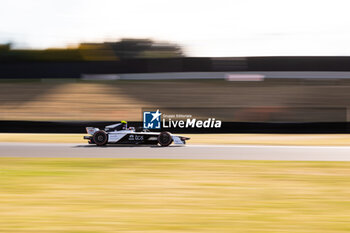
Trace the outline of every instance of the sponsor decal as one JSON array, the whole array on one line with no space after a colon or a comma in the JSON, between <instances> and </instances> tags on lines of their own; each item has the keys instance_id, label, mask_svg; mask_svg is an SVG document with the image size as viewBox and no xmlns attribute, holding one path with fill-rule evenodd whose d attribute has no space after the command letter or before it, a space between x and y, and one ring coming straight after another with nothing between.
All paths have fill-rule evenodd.
<instances>
[{"instance_id":1,"label":"sponsor decal","mask_svg":"<svg viewBox=\"0 0 350 233\"><path fill-rule=\"evenodd\" d=\"M143 135L135 135L131 134L131 136L130 134L128 140L131 141L140 141L144 140L144 139Z\"/></svg>"}]
</instances>

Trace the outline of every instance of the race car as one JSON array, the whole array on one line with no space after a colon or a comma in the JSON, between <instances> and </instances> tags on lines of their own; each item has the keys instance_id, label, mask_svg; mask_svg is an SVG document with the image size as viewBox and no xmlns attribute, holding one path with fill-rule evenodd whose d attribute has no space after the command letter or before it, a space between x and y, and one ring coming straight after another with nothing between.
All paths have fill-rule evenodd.
<instances>
[{"instance_id":1,"label":"race car","mask_svg":"<svg viewBox=\"0 0 350 233\"><path fill-rule=\"evenodd\" d=\"M163 147L168 146L174 142L174 144L185 144L190 138L182 136L172 134L168 132L151 132L145 129L142 129L138 131L133 127L127 127L127 122L123 121L116 124L106 126L104 130L100 130L99 128L90 127L86 127L86 131L91 136L84 136L84 139L87 139L89 144L95 144L98 146L104 146L107 144L143 144L156 145L158 144Z\"/></svg>"}]
</instances>

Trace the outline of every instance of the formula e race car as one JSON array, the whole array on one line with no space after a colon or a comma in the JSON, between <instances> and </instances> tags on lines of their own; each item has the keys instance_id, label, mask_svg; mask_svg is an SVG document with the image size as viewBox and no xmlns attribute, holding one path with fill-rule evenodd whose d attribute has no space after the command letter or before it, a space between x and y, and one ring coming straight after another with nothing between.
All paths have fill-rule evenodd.
<instances>
[{"instance_id":1,"label":"formula e race car","mask_svg":"<svg viewBox=\"0 0 350 233\"><path fill-rule=\"evenodd\" d=\"M127 127L127 123L125 121L121 121L123 122L107 126L106 126L104 130L100 130L99 128L90 127L86 127L86 131L91 136L84 136L84 139L88 140L89 144L95 144L98 146L103 146L107 144L145 144L165 146L169 146L173 141L175 145L176 144L184 144L191 138L170 134L172 133L166 132L151 132L147 130L143 129L137 131L134 127Z\"/></svg>"}]
</instances>

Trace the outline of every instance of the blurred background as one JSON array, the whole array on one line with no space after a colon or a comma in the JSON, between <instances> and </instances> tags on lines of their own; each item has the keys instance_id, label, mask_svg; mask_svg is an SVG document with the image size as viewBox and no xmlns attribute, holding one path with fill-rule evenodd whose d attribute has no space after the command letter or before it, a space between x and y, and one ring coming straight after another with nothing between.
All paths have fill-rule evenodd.
<instances>
[{"instance_id":1,"label":"blurred background","mask_svg":"<svg viewBox=\"0 0 350 233\"><path fill-rule=\"evenodd\" d=\"M346 14L346 1L309 1L305 3L300 1L248 1L186 2L166 3L162 1L83 1L79 0L67 1L35 1L5 0L1 2L0 27L0 120L35 121L141 121L142 108L187 108L204 117L216 117L227 122L349 122L350 58L350 49L348 45L350 34L346 29L350 22Z\"/></svg>"}]
</instances>

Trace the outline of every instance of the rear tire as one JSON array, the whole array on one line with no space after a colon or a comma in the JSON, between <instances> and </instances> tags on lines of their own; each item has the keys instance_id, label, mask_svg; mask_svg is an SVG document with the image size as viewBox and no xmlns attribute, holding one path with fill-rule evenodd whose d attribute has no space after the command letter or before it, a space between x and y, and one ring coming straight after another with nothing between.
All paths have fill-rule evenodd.
<instances>
[{"instance_id":1,"label":"rear tire","mask_svg":"<svg viewBox=\"0 0 350 233\"><path fill-rule=\"evenodd\" d=\"M108 140L108 136L106 132L102 130L101 130L94 132L93 138L92 138L94 143L98 146L103 146L107 144Z\"/></svg>"},{"instance_id":2,"label":"rear tire","mask_svg":"<svg viewBox=\"0 0 350 233\"><path fill-rule=\"evenodd\" d=\"M161 132L158 137L158 142L161 146L165 147L170 145L173 141L173 140L170 133L168 132Z\"/></svg>"}]
</instances>

